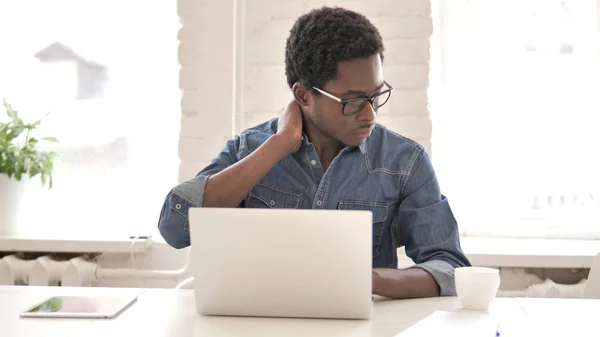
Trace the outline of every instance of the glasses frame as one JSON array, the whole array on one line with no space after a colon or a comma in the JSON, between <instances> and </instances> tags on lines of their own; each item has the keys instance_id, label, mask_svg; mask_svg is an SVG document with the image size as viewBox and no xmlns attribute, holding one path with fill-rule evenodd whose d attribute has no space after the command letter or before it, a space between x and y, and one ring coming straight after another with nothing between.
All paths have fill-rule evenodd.
<instances>
[{"instance_id":1,"label":"glasses frame","mask_svg":"<svg viewBox=\"0 0 600 337\"><path fill-rule=\"evenodd\" d=\"M385 90L375 93L374 93L367 97L359 97L344 99L342 99L324 90L320 89L316 87L311 87L316 90L322 94L342 104L342 115L347 116L351 116L357 114L365 108L367 100L370 104L376 113L377 109L386 104L389 99L392 95L394 88L385 81L384 80L384 84L389 88ZM363 101L357 111L348 114L344 112L347 104L356 101ZM377 97L389 93L389 95L383 103L376 107L374 105L374 101Z\"/></svg>"}]
</instances>

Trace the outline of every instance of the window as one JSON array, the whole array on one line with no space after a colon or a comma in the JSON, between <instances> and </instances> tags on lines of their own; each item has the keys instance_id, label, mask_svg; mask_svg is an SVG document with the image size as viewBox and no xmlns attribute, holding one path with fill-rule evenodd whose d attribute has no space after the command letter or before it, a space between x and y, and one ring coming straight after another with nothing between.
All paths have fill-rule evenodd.
<instances>
[{"instance_id":1,"label":"window","mask_svg":"<svg viewBox=\"0 0 600 337\"><path fill-rule=\"evenodd\" d=\"M598 1L514 0L507 1L459 0L434 2L436 31L432 44L433 59L432 80L433 159L443 192L448 196L464 234L476 236L531 237L600 239L600 121L600 12Z\"/></svg>"},{"instance_id":2,"label":"window","mask_svg":"<svg viewBox=\"0 0 600 337\"><path fill-rule=\"evenodd\" d=\"M52 112L42 123L42 132L59 139L56 149L63 154L59 168L55 172L54 187L49 191L42 189L38 181L30 182L26 196L26 208L21 215L22 232L43 235L47 233L63 233L65 237L81 235L96 236L117 233L124 236L146 234L155 230L162 203L168 190L177 183L177 144L179 128L179 104L177 46L178 20L175 1L113 0L82 1L76 0L5 0L0 2L0 97L5 97L26 120L33 120L47 112Z\"/></svg>"}]
</instances>

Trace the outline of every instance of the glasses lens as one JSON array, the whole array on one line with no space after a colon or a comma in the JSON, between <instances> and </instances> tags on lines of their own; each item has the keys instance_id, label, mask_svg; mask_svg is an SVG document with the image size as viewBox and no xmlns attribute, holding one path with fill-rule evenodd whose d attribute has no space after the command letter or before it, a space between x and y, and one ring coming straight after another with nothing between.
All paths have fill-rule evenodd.
<instances>
[{"instance_id":1,"label":"glasses lens","mask_svg":"<svg viewBox=\"0 0 600 337\"><path fill-rule=\"evenodd\" d=\"M375 97L374 96L373 103L373 107L376 109L384 105L389 99L391 95L391 91L386 91Z\"/></svg>"},{"instance_id":2,"label":"glasses lens","mask_svg":"<svg viewBox=\"0 0 600 337\"><path fill-rule=\"evenodd\" d=\"M352 115L357 113L363 109L366 104L367 100L365 99L355 99L357 100L352 100L346 103L342 112L345 115Z\"/></svg>"}]
</instances>

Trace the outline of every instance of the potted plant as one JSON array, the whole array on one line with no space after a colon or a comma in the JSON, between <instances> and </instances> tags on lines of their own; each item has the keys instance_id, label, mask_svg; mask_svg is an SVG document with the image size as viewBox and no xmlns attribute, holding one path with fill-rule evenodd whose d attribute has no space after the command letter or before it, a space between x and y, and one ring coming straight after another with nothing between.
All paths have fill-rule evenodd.
<instances>
[{"instance_id":1,"label":"potted plant","mask_svg":"<svg viewBox=\"0 0 600 337\"><path fill-rule=\"evenodd\" d=\"M6 235L17 234L18 216L27 183L32 177L40 176L42 187L52 188L52 174L55 162L58 156L57 152L45 149L41 144L45 142L58 142L55 137L35 138L33 133L41 123L41 119L29 124L24 122L8 102L3 99L3 104L9 122L3 122L0 116L0 235Z\"/></svg>"}]
</instances>

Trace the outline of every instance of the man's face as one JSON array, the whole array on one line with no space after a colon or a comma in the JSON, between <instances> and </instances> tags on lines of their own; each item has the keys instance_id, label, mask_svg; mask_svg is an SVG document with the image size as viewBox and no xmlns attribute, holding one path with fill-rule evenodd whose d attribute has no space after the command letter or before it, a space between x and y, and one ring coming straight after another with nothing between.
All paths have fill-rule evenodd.
<instances>
[{"instance_id":1,"label":"man's face","mask_svg":"<svg viewBox=\"0 0 600 337\"><path fill-rule=\"evenodd\" d=\"M360 146L370 134L375 124L376 113L369 102L359 112L350 116L343 115L341 103L323 94L317 94L313 101L313 105L308 114L315 127L326 136L337 141L346 146ZM321 89L341 99L347 99L361 97L367 97L374 93L387 89L384 83L381 60L379 54L369 57L339 62L336 78L325 83Z\"/></svg>"}]
</instances>

